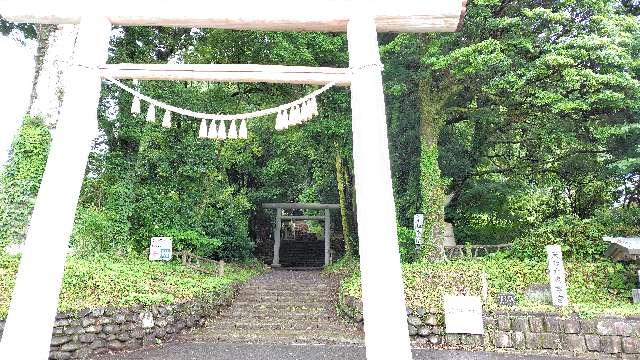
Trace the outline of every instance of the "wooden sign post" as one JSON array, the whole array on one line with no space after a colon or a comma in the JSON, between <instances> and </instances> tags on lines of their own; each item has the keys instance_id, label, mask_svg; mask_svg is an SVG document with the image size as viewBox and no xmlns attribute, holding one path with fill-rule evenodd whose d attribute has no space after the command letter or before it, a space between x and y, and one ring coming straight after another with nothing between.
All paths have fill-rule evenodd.
<instances>
[{"instance_id":1,"label":"wooden sign post","mask_svg":"<svg viewBox=\"0 0 640 360\"><path fill-rule=\"evenodd\" d=\"M352 87L354 173L357 197L366 349L368 359L411 359L396 229L396 218L391 179L384 100L377 32L444 32L457 30L465 11L466 0L402 0L398 1L330 0L301 4L295 0L240 0L223 3L189 0L179 2L135 1L116 0L103 3L51 0L46 2L12 1L0 2L0 13L7 21L54 24L80 23L80 31L77 43L77 63L65 87L61 120L54 139L33 214L0 347L0 359L24 359L43 360L48 359L52 328L55 318L67 247L87 160L97 128L96 111L100 93L100 75L149 79L186 79L217 81L257 81L283 83L310 84L338 81L340 85ZM202 27L243 30L348 32L350 69L291 69L260 66L198 67L191 65L152 66L106 65L111 24L125 26L136 25L153 26Z\"/></svg>"}]
</instances>

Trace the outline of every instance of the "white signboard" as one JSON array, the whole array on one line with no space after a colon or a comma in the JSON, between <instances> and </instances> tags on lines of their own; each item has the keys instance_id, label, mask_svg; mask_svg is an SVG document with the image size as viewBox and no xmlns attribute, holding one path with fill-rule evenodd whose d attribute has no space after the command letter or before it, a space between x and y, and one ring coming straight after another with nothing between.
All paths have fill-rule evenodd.
<instances>
[{"instance_id":1,"label":"white signboard","mask_svg":"<svg viewBox=\"0 0 640 360\"><path fill-rule=\"evenodd\" d=\"M151 237L151 242L149 254L149 261L170 261L172 258L172 239L169 237Z\"/></svg>"},{"instance_id":2,"label":"white signboard","mask_svg":"<svg viewBox=\"0 0 640 360\"><path fill-rule=\"evenodd\" d=\"M444 305L446 332L453 334L467 334L484 335L484 330L482 307L482 301L480 297L472 296L444 296Z\"/></svg>"},{"instance_id":3,"label":"white signboard","mask_svg":"<svg viewBox=\"0 0 640 360\"><path fill-rule=\"evenodd\" d=\"M565 276L565 271L563 263L561 248L559 245L546 245L551 292L553 305L558 306L566 306L569 304L569 300L567 292L567 288Z\"/></svg>"},{"instance_id":4,"label":"white signboard","mask_svg":"<svg viewBox=\"0 0 640 360\"><path fill-rule=\"evenodd\" d=\"M415 240L415 244L417 245L421 245L422 243L424 227L424 215L422 214L417 214L415 215L414 216L414 222Z\"/></svg>"}]
</instances>

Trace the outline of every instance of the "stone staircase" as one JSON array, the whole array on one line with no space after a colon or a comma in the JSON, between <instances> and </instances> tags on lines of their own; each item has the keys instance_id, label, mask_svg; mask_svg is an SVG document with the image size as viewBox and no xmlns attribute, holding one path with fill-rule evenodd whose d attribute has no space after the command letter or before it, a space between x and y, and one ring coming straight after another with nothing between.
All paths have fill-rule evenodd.
<instances>
[{"instance_id":1,"label":"stone staircase","mask_svg":"<svg viewBox=\"0 0 640 360\"><path fill-rule=\"evenodd\" d=\"M303 271L275 270L264 274L247 283L240 291L236 299L230 307L222 311L219 316L209 321L203 332L198 336L203 341L288 344L353 344L362 342L362 333L356 325L350 324L339 318L336 312L336 293L337 282L333 278L318 271Z\"/></svg>"},{"instance_id":2,"label":"stone staircase","mask_svg":"<svg viewBox=\"0 0 640 360\"><path fill-rule=\"evenodd\" d=\"M282 267L324 267L324 242L320 240L316 240L314 241L282 241L280 249L280 263Z\"/></svg>"}]
</instances>

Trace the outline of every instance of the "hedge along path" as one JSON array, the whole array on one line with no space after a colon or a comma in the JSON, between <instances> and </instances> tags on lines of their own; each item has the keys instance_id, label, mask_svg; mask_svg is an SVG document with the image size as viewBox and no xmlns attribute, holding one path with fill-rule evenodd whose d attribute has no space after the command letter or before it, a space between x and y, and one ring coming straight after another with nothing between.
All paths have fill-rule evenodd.
<instances>
[{"instance_id":1,"label":"hedge along path","mask_svg":"<svg viewBox=\"0 0 640 360\"><path fill-rule=\"evenodd\" d=\"M75 59L80 66L71 69L65 91L60 121L33 214L5 331L0 346L0 358L12 358L47 359L52 326L55 318L66 250L88 158L97 129L96 111L101 89L100 72L90 68L104 65L107 59L112 25L176 26L255 30L301 31L346 31L349 44L350 67L358 69L351 76L353 143L355 181L359 226L367 359L411 359L397 238L396 219L389 160L386 118L381 70L373 65L380 64L377 31L415 32L454 31L461 25L467 3L460 0L438 1L407 0L395 1L334 0L308 3L303 6L293 0L264 1L254 0L240 0L216 7L214 3L191 0L179 2L124 1L120 0L96 5L89 2L66 2L57 0L33 6L27 2L5 2L0 4L0 12L8 21L38 23L80 23Z\"/></svg>"}]
</instances>

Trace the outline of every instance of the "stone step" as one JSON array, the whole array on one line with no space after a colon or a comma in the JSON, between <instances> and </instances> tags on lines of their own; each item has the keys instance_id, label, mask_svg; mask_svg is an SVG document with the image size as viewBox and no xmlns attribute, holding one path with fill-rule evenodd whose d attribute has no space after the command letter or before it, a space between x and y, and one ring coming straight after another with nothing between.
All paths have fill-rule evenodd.
<instances>
[{"instance_id":1,"label":"stone step","mask_svg":"<svg viewBox=\"0 0 640 360\"><path fill-rule=\"evenodd\" d=\"M302 293L298 294L292 293L264 292L254 291L250 291L246 292L240 292L236 298L247 298L258 299L262 298L266 300L274 300L299 299L303 299L306 301L307 299L330 300L334 300L338 297L334 294L328 294L324 292L308 293Z\"/></svg>"},{"instance_id":2,"label":"stone step","mask_svg":"<svg viewBox=\"0 0 640 360\"><path fill-rule=\"evenodd\" d=\"M241 290L260 290L290 292L318 291L327 291L334 289L325 284L309 283L299 283L301 282L293 283L286 282L279 284L269 284L247 283Z\"/></svg>"},{"instance_id":3,"label":"stone step","mask_svg":"<svg viewBox=\"0 0 640 360\"><path fill-rule=\"evenodd\" d=\"M285 320L312 320L317 321L330 320L334 318L334 315L328 312L315 312L311 313L301 312L294 312L274 314L273 312L269 311L254 312L236 311L224 312L223 315L236 319L251 319L257 321L270 320L275 318Z\"/></svg>"},{"instance_id":4,"label":"stone step","mask_svg":"<svg viewBox=\"0 0 640 360\"><path fill-rule=\"evenodd\" d=\"M274 332L262 333L232 332L211 336L216 340L226 342L261 343L292 344L363 344L362 337L345 336L344 334L339 333L316 331L311 332L291 331L272 331Z\"/></svg>"},{"instance_id":5,"label":"stone step","mask_svg":"<svg viewBox=\"0 0 640 360\"><path fill-rule=\"evenodd\" d=\"M214 322L211 326L212 331L226 331L235 330L258 331L267 330L265 331L282 330L296 330L307 331L316 330L341 332L345 330L343 324L328 321L320 322L297 321L293 320L285 321L281 319L273 320L269 322L263 321L259 322L249 321L233 321L229 319L226 319Z\"/></svg>"},{"instance_id":6,"label":"stone step","mask_svg":"<svg viewBox=\"0 0 640 360\"><path fill-rule=\"evenodd\" d=\"M288 295L280 296L253 294L242 294L237 297L237 301L252 302L256 302L257 304L266 303L274 303L283 302L287 303L291 302L302 303L323 303L336 301L333 295L320 294L313 296L294 296Z\"/></svg>"},{"instance_id":7,"label":"stone step","mask_svg":"<svg viewBox=\"0 0 640 360\"><path fill-rule=\"evenodd\" d=\"M260 305L249 302L236 302L229 309L248 312L255 311L268 311L281 313L286 312L314 311L318 312L323 311L335 311L335 304L308 304L280 303L264 305Z\"/></svg>"}]
</instances>

